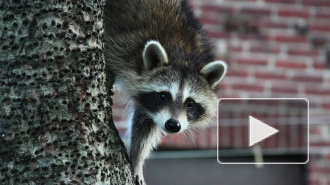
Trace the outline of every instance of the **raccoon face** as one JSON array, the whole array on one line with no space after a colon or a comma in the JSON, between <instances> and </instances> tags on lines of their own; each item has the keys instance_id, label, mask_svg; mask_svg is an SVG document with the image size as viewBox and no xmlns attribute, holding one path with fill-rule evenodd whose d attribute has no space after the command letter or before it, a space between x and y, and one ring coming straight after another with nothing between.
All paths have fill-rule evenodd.
<instances>
[{"instance_id":1,"label":"raccoon face","mask_svg":"<svg viewBox=\"0 0 330 185\"><path fill-rule=\"evenodd\" d=\"M195 125L202 125L198 123L207 120L213 111L209 110L213 106L207 105L216 102L213 96L207 97L201 94L199 98L193 96L193 92L189 93L188 87L183 87L184 83L180 85L175 82L166 86L159 86L158 88L154 88L147 91L142 91L137 95L136 99L139 105L138 107L146 112L148 117L152 119L154 123L161 127L165 132L171 133L182 132L190 126ZM206 101L205 99L203 102L203 98L209 99ZM197 92L194 93L197 97Z\"/></svg>"},{"instance_id":2,"label":"raccoon face","mask_svg":"<svg viewBox=\"0 0 330 185\"><path fill-rule=\"evenodd\" d=\"M158 41L149 41L146 45L143 54L143 63L146 71L143 76L137 92L134 98L137 105L137 109L143 110L147 115L151 119L167 133L174 133L181 132L194 125L199 126L206 124L215 114L216 108L216 96L214 92L217 85L224 75L227 69L225 62L217 61L206 64L200 71L186 67L182 67L175 65L170 65L165 50Z\"/></svg>"}]
</instances>

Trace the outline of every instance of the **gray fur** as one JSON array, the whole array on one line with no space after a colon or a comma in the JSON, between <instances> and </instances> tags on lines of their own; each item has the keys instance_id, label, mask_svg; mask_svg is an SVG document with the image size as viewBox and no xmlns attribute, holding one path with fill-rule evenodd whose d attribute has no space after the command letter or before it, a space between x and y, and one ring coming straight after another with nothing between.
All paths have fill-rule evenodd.
<instances>
[{"instance_id":1,"label":"gray fur","mask_svg":"<svg viewBox=\"0 0 330 185\"><path fill-rule=\"evenodd\" d=\"M128 131L130 141L129 146L132 169L139 180L143 183L142 167L145 159L160 140L161 136L167 133L164 124L170 116L173 120L181 121L182 126L179 132L183 132L187 128L194 126L203 126L215 115L216 107L216 97L217 85L226 73L227 67L223 61L216 61L204 31L192 13L186 1L172 0L108 0L105 11L105 50L107 70L115 76L115 84L131 102L131 119ZM155 97L163 92L169 93L170 98L163 101ZM194 109L188 108L188 102L194 102Z\"/></svg>"}]
</instances>

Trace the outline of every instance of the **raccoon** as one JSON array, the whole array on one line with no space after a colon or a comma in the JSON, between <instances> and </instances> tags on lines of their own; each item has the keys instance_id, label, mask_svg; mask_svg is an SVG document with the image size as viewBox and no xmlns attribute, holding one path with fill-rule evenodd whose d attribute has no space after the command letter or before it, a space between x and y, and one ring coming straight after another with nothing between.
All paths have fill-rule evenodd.
<instances>
[{"instance_id":1,"label":"raccoon","mask_svg":"<svg viewBox=\"0 0 330 185\"><path fill-rule=\"evenodd\" d=\"M142 170L144 161L151 151L160 141L163 135L183 132L192 127L201 127L205 125L214 117L216 109L216 95L218 84L223 78L227 70L227 66L225 62L215 59L211 46L201 25L195 17L186 0L108 0L105 11L105 51L107 72L115 76L114 84L130 101L130 113L128 117L128 132L129 142L128 146L132 170L135 176L144 183Z\"/></svg>"}]
</instances>

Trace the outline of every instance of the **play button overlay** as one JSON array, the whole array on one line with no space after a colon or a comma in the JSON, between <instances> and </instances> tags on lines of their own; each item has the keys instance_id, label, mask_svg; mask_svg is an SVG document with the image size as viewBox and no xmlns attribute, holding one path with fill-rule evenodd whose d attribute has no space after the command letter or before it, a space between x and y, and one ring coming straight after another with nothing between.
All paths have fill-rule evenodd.
<instances>
[{"instance_id":1,"label":"play button overlay","mask_svg":"<svg viewBox=\"0 0 330 185\"><path fill-rule=\"evenodd\" d=\"M249 116L249 145L250 147L255 144L279 132L278 131L278 130L270 126L255 118L253 116Z\"/></svg>"},{"instance_id":2,"label":"play button overlay","mask_svg":"<svg viewBox=\"0 0 330 185\"><path fill-rule=\"evenodd\" d=\"M220 164L255 164L259 165L266 164L306 164L309 159L309 115L309 103L307 99L303 98L268 98L264 99L260 98L223 98L218 100L217 131L217 159Z\"/></svg>"}]
</instances>

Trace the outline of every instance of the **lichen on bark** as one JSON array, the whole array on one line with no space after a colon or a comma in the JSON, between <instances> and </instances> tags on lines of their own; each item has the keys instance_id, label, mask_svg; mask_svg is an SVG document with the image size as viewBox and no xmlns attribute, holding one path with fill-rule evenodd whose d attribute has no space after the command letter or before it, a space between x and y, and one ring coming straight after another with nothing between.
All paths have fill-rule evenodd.
<instances>
[{"instance_id":1,"label":"lichen on bark","mask_svg":"<svg viewBox=\"0 0 330 185\"><path fill-rule=\"evenodd\" d=\"M103 22L102 13L105 0L48 1L40 0L17 0L9 1L1 0L0 5L0 166L0 184L134 184L125 148L112 121L111 102L106 84L112 80L112 76L106 76L102 42L103 28Z\"/></svg>"}]
</instances>

